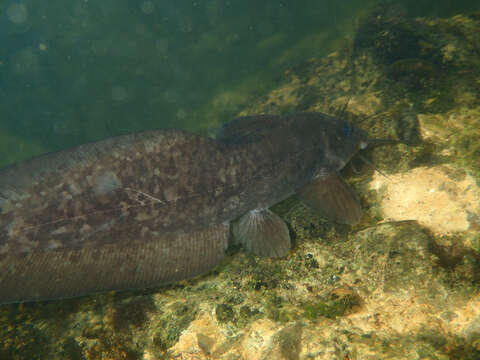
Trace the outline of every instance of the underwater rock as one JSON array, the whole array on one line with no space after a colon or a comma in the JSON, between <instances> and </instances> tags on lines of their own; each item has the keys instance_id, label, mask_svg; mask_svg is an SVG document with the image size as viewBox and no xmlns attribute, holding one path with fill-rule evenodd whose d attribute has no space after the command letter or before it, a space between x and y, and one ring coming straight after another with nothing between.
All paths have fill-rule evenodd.
<instances>
[{"instance_id":1,"label":"underwater rock","mask_svg":"<svg viewBox=\"0 0 480 360\"><path fill-rule=\"evenodd\" d=\"M420 349L425 352L440 355L459 350L448 334L459 334L472 341L479 341L477 321L480 314L480 298L472 296L476 291L465 283L452 281L452 272L442 267L434 250L436 241L429 232L412 222L386 224L366 229L346 241L335 244L319 243L301 245L297 252L301 254L310 253L316 258L323 259L315 280L307 277L305 281L325 295L325 299L344 301L352 296L356 298L357 308L352 312L330 316L315 290L309 293L296 279L295 286L289 289L289 299L284 298L280 306L292 312L290 320L286 322L263 318L252 321L247 327L239 326L238 320L228 324L215 319L212 306L203 303L204 312L183 332L173 350L174 355L189 359L228 359L238 357L245 359L260 359L264 358L287 359L313 358L318 359L345 358L356 354L366 358L374 358L412 356ZM347 288L334 285L326 285L332 268L336 268L341 284L350 284L357 294ZM247 291L246 303L267 306L271 292L264 292L261 298L255 298ZM298 312L297 304L307 305L308 312ZM317 316L312 317L313 303L318 310ZM233 312L237 313L240 306L232 305ZM278 296L286 291L277 291Z\"/></svg>"},{"instance_id":2,"label":"underwater rock","mask_svg":"<svg viewBox=\"0 0 480 360\"><path fill-rule=\"evenodd\" d=\"M419 167L403 173L389 175L388 179L375 172L370 187L381 193L381 209L384 216L387 221L415 220L435 233L441 234L468 230L478 228L478 219L480 215L480 190L474 178L463 171L445 165L428 168L424 167Z\"/></svg>"}]
</instances>

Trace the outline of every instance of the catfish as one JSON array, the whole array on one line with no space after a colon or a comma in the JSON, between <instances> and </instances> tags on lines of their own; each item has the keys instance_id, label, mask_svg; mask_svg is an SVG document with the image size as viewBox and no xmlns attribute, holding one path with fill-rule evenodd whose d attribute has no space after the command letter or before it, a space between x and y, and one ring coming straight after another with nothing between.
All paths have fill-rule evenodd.
<instances>
[{"instance_id":1,"label":"catfish","mask_svg":"<svg viewBox=\"0 0 480 360\"><path fill-rule=\"evenodd\" d=\"M340 118L320 113L304 113L280 115L261 115L241 117L223 125L215 139L179 130L154 130L115 137L44 155L0 170L0 303L68 298L105 291L134 289L158 286L204 274L223 261L229 245L240 244L257 256L284 258L291 249L291 240L287 226L279 216L269 210L271 206L296 193L309 206L333 221L353 225L360 221L363 212L357 197L338 172L361 150L366 148L370 140L365 132Z\"/></svg>"}]
</instances>

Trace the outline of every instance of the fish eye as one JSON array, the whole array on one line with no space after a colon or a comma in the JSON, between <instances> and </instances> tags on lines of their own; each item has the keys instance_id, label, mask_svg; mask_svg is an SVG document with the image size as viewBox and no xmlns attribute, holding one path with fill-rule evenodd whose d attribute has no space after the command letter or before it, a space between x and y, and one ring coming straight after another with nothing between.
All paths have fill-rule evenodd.
<instances>
[{"instance_id":1,"label":"fish eye","mask_svg":"<svg viewBox=\"0 0 480 360\"><path fill-rule=\"evenodd\" d=\"M353 128L348 125L349 124L344 124L342 132L343 136L346 137L350 135L353 131Z\"/></svg>"}]
</instances>

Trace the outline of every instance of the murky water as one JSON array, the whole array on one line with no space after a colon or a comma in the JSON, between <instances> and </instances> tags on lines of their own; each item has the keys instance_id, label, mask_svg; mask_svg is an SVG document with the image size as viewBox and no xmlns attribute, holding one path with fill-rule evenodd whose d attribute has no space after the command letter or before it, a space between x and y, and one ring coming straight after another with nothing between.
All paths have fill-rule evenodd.
<instances>
[{"instance_id":1,"label":"murky water","mask_svg":"<svg viewBox=\"0 0 480 360\"><path fill-rule=\"evenodd\" d=\"M358 192L365 214L359 226L350 228L335 225L306 210L297 200L291 198L274 209L286 220L297 242L286 258L272 261L241 253L231 257L219 270L201 279L162 289L91 296L79 299L0 306L0 359L165 359L172 350L177 358L262 358L353 358L371 353L380 358L436 358L475 359L479 357L480 299L477 286L480 278L479 139L479 1L400 1L378 9L376 0L266 1L250 0L166 1L146 0L0 1L0 167L48 152L115 135L153 128L182 128L211 135L223 123L241 114L336 110L349 100L348 116L358 117L358 124L374 138L398 137L421 146L401 146L369 150L366 156L389 177L374 175L372 169L361 168L358 174L348 165L344 174Z\"/></svg>"},{"instance_id":2,"label":"murky water","mask_svg":"<svg viewBox=\"0 0 480 360\"><path fill-rule=\"evenodd\" d=\"M275 86L286 69L309 58L325 55L352 38L358 17L377 1L351 1L346 5L333 0L295 2L283 1L159 1L147 0L137 1L54 1L45 6L32 1L3 1L0 5L0 78L1 86L0 108L2 116L0 123L0 166L41 153L123 133L152 128L174 127L208 132L235 116L247 104ZM413 14L425 12L455 12L462 7L435 3L435 9L411 1L404 8Z\"/></svg>"}]
</instances>

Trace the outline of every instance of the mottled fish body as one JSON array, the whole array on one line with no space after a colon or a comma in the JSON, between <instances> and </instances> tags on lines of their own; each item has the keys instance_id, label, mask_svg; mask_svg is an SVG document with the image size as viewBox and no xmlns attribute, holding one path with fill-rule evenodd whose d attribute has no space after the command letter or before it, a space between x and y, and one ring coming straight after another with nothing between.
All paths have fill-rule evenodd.
<instances>
[{"instance_id":1,"label":"mottled fish body","mask_svg":"<svg viewBox=\"0 0 480 360\"><path fill-rule=\"evenodd\" d=\"M206 272L222 261L229 242L230 223L235 239L259 256L284 256L290 248L288 230L279 217L268 211L268 207L296 192L335 220L350 223L358 222L361 212L354 195L336 174L367 141L365 133L341 120L318 113L299 113L282 116L255 116L236 119L225 126L215 139L176 130L159 130L121 136L46 155L0 170L0 303L63 298L110 290L120 290L156 286L192 277ZM338 198L327 199L333 189L341 194ZM318 188L328 190L319 196ZM326 198L328 203L319 206Z\"/></svg>"}]
</instances>

